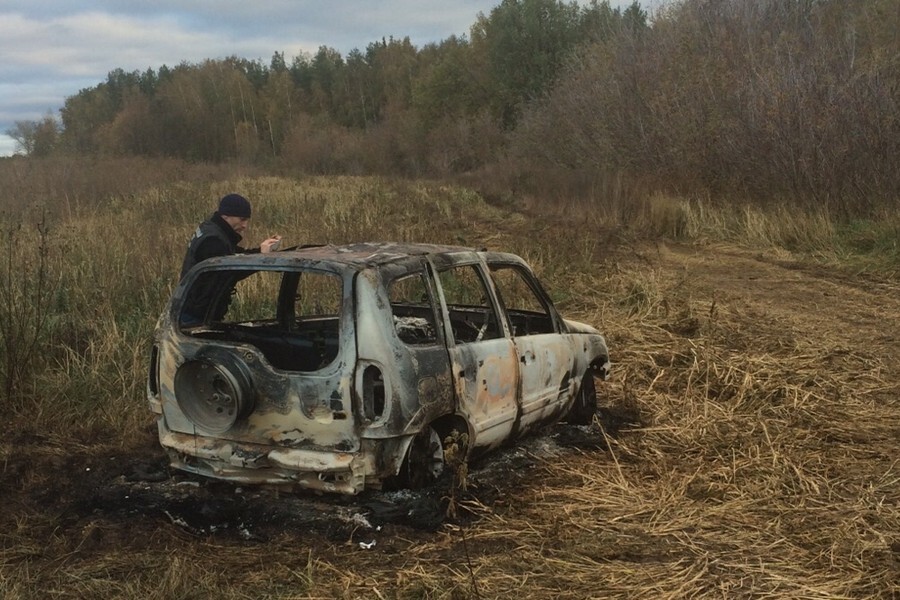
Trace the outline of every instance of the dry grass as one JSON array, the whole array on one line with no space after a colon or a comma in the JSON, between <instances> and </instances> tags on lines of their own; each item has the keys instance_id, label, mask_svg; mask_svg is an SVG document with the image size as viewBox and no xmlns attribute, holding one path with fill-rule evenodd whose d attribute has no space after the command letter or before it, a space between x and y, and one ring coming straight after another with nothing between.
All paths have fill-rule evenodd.
<instances>
[{"instance_id":1,"label":"dry grass","mask_svg":"<svg viewBox=\"0 0 900 600\"><path fill-rule=\"evenodd\" d=\"M17 475L10 470L22 460L20 442L0 441L0 482L17 492L0 524L0 596L11 598L573 598L900 598L900 383L896 331L900 300L887 289L859 295L881 311L883 338L859 326L823 328L821 323L863 319L866 307L850 294L828 297L817 307L794 306L790 297L751 293L719 276L745 268L708 247L709 271L610 232L607 216L538 218L490 207L468 191L431 184L355 178L290 180L261 178L203 185L178 184L130 197L106 200L90 217L70 220L57 229L58 267L71 317L56 333L58 342L40 379L45 395L28 399L13 422L45 437L27 448L39 468ZM219 194L240 189L257 202L250 242L278 230L288 244L376 239L417 240L485 245L521 253L533 263L568 316L597 325L609 336L615 375L600 391L601 407L612 414L630 415L637 424L607 438L609 450L565 448L549 441L524 443L534 465L497 497L482 494L491 482L476 481L464 506L479 517L432 534L396 528L369 551L347 540L290 530L265 544L208 536L195 537L148 515L98 515L77 520L42 511L33 499L79 465L72 456L114 458L118 450L141 452L151 420L143 405L144 351L156 315L173 284L187 236ZM772 217L735 213L727 223L744 222L744 234L722 233L726 220L688 203L672 206L660 200L646 227L674 235L733 237L758 246L772 239ZM775 262L760 265L782 276ZM108 232L133 232L129 239Z\"/></svg>"},{"instance_id":2,"label":"dry grass","mask_svg":"<svg viewBox=\"0 0 900 600\"><path fill-rule=\"evenodd\" d=\"M876 357L837 352L793 339L787 323L767 323L757 315L749 332L746 314L719 307L692 338L682 338L648 324L622 333L627 342L617 362L625 369L621 385L611 396L622 401L634 394L649 425L618 439L602 472L589 474L590 465L569 466L570 472L581 474L584 494L579 522L598 539L631 539L636 546L628 550L639 565L620 573L620 595L632 597L754 596L759 597L888 597L898 591L896 544L898 517L897 406L882 403L900 391L896 382L883 377L884 364Z\"/></svg>"}]
</instances>

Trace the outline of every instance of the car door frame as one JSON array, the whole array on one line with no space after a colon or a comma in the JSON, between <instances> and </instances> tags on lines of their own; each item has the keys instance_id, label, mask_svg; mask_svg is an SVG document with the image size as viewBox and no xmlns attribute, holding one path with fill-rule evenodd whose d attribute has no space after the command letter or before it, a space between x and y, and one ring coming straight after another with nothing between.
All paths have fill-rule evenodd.
<instances>
[{"instance_id":1,"label":"car door frame","mask_svg":"<svg viewBox=\"0 0 900 600\"><path fill-rule=\"evenodd\" d=\"M518 430L519 406L519 359L485 262L479 254L473 251L429 257L439 299L447 351L450 360L458 413L470 424L470 451L475 453L497 447L515 435ZM488 308L494 312L500 332L499 337L460 343L453 331L451 313L440 274L448 269L473 267L487 296Z\"/></svg>"},{"instance_id":2,"label":"car door frame","mask_svg":"<svg viewBox=\"0 0 900 600\"><path fill-rule=\"evenodd\" d=\"M518 400L519 405L518 434L523 434L556 419L569 408L578 383L573 376L576 359L562 320L552 301L536 275L526 264L509 256L489 257L485 260L488 273L498 299L503 318L509 331L517 354L519 369L519 381ZM494 268L509 268L517 272L542 306L551 320L553 332L522 335L516 334L509 311L494 277Z\"/></svg>"}]
</instances>

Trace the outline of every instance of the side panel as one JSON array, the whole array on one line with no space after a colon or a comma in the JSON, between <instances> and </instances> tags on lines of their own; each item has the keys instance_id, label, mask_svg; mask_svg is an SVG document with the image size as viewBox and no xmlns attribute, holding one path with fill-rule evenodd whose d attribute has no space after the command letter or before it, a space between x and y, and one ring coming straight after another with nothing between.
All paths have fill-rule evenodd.
<instances>
[{"instance_id":1,"label":"side panel","mask_svg":"<svg viewBox=\"0 0 900 600\"><path fill-rule=\"evenodd\" d=\"M449 349L455 378L455 389L459 402L459 412L472 424L474 436L474 447L487 449L498 446L513 434L518 413L516 401L518 382L517 356L511 340L502 338L456 345Z\"/></svg>"},{"instance_id":2,"label":"side panel","mask_svg":"<svg viewBox=\"0 0 900 600\"><path fill-rule=\"evenodd\" d=\"M537 427L558 416L568 405L578 384L572 374L575 367L575 361L568 337L556 333L514 337L520 364L521 392L522 400L520 426L522 432Z\"/></svg>"},{"instance_id":3,"label":"side panel","mask_svg":"<svg viewBox=\"0 0 900 600\"><path fill-rule=\"evenodd\" d=\"M381 274L374 270L365 270L358 275L356 283L356 318L358 361L355 378L356 413L362 425L362 438L384 438L415 434L433 419L453 410L453 400L450 363L442 338L435 338L432 342L415 344L403 342L397 334L398 323L391 310L391 300L386 294L387 284L380 280ZM370 396L383 394L383 402Z\"/></svg>"}]
</instances>

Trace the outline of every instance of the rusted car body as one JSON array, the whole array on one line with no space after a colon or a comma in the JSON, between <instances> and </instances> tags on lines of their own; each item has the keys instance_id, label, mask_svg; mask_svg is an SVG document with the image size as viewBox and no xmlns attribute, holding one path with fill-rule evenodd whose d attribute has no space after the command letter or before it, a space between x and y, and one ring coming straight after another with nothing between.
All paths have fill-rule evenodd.
<instances>
[{"instance_id":1,"label":"rusted car body","mask_svg":"<svg viewBox=\"0 0 900 600\"><path fill-rule=\"evenodd\" d=\"M606 378L610 362L604 337L593 327L563 319L526 263L514 254L423 244L366 243L214 258L198 264L178 287L158 323L150 361L148 395L151 410L158 415L159 439L175 468L215 478L244 483L281 484L348 495L387 484L415 485L435 479L443 467L445 446L452 435L466 457L475 456L560 419L589 423L596 407L594 380ZM193 287L202 282L219 290L213 306L197 323L184 324L183 306Z\"/></svg>"}]
</instances>

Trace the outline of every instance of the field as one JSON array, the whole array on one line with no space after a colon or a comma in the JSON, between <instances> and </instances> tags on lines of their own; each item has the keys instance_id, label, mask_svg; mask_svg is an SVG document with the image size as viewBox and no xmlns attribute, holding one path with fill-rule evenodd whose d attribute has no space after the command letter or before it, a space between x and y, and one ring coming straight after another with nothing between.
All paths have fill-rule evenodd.
<instances>
[{"instance_id":1,"label":"field","mask_svg":"<svg viewBox=\"0 0 900 600\"><path fill-rule=\"evenodd\" d=\"M552 207L507 199L490 203L470 190L436 184L348 178L299 180L250 178L215 184L183 183L97 199L53 201L47 231L37 243L20 243L40 214L30 208L22 229L8 233L6 253L27 267L5 272L6 295L27 298L43 255L48 286L42 352L24 357L20 393L8 396L0 443L0 598L442 598L900 598L900 288L895 269L867 267L822 241L812 252L791 251L747 212L738 230L724 216L673 200L647 204L628 229L606 212L580 204ZM515 251L530 261L566 316L594 324L606 334L614 363L610 380L598 390L598 413L591 427L558 426L470 466L466 486L447 501L445 488L414 494L374 494L353 498L285 494L204 482L168 472L143 395L149 335L175 279L186 239L223 192L239 190L255 200L251 242L277 230L288 244L380 239L447 242ZM19 307L26 318L40 307L40 300ZM24 316L18 330L5 320L6 332L28 333Z\"/></svg>"}]
</instances>

